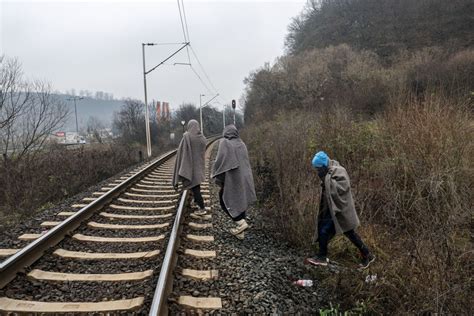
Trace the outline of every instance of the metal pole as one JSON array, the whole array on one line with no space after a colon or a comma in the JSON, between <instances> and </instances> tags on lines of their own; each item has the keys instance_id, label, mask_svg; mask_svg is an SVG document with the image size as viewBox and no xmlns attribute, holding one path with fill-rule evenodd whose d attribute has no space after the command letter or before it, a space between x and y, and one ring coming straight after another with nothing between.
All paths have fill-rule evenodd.
<instances>
[{"instance_id":1,"label":"metal pole","mask_svg":"<svg viewBox=\"0 0 474 316\"><path fill-rule=\"evenodd\" d=\"M79 136L78 125L77 111L76 98L75 96L73 99L74 100L75 112L76 129L77 136Z\"/></svg>"},{"instance_id":2,"label":"metal pole","mask_svg":"<svg viewBox=\"0 0 474 316\"><path fill-rule=\"evenodd\" d=\"M144 89L145 109L145 119L147 150L147 158L151 157L151 141L150 134L149 117L149 113L147 99L147 91L146 78L145 57L145 45L146 44L142 43L142 49L143 67L144 85Z\"/></svg>"},{"instance_id":3,"label":"metal pole","mask_svg":"<svg viewBox=\"0 0 474 316\"><path fill-rule=\"evenodd\" d=\"M223 107L223 129L225 129L225 104Z\"/></svg>"},{"instance_id":4,"label":"metal pole","mask_svg":"<svg viewBox=\"0 0 474 316\"><path fill-rule=\"evenodd\" d=\"M233 111L233 120L234 126L236 124L235 121L235 108Z\"/></svg>"}]
</instances>

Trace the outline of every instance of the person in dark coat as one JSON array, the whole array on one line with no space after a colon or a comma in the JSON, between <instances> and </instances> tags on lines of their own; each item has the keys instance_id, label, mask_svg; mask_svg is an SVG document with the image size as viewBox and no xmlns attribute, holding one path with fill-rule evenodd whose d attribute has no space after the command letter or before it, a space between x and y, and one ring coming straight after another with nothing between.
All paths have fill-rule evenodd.
<instances>
[{"instance_id":1,"label":"person in dark coat","mask_svg":"<svg viewBox=\"0 0 474 316\"><path fill-rule=\"evenodd\" d=\"M217 156L214 163L212 177L221 188L219 194L221 208L228 214L238 226L230 230L233 235L240 239L244 239L244 232L249 226L246 220L246 212L250 204L256 201L256 197L253 176L249 160L247 148L243 141L240 139L239 134L235 126L232 124L225 127L223 134L224 138L220 140Z\"/></svg>"},{"instance_id":2,"label":"person in dark coat","mask_svg":"<svg viewBox=\"0 0 474 316\"><path fill-rule=\"evenodd\" d=\"M369 250L355 230L360 224L355 208L350 185L350 180L346 169L340 165L337 161L329 159L328 155L324 152L320 151L314 157L311 164L316 168L321 181L321 198L319 210L317 227L314 240L319 243L319 254L313 258L306 259L306 262L314 265L327 266L329 261L327 257L328 247L329 242L336 234L344 234L359 250L362 256L362 260L360 264L360 268L367 268L371 262L375 261L375 257Z\"/></svg>"},{"instance_id":3,"label":"person in dark coat","mask_svg":"<svg viewBox=\"0 0 474 316\"><path fill-rule=\"evenodd\" d=\"M187 132L184 134L182 139L178 148L176 161L174 166L173 181L173 186L177 189L179 182L183 182L183 189L188 189L192 191L195 203L199 208L201 210L195 212L196 215L206 215L205 207L200 188L200 184L205 180L205 160L206 140L202 133L201 134L199 123L195 120L189 120L187 127Z\"/></svg>"}]
</instances>

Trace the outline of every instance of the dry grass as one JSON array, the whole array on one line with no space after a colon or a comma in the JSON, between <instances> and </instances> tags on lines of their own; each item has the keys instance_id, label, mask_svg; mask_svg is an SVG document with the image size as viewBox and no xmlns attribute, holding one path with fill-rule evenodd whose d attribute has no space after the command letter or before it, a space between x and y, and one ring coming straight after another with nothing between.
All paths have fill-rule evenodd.
<instances>
[{"instance_id":1,"label":"dry grass","mask_svg":"<svg viewBox=\"0 0 474 316\"><path fill-rule=\"evenodd\" d=\"M138 150L128 146L115 144L106 145L104 144L91 147L69 150L62 147L54 147L17 161L13 160L3 161L0 166L0 186L2 190L0 194L0 215L4 221L7 217L22 218L34 214L35 210L47 203L55 202L74 195L138 162Z\"/></svg>"},{"instance_id":2,"label":"dry grass","mask_svg":"<svg viewBox=\"0 0 474 316\"><path fill-rule=\"evenodd\" d=\"M297 245L307 248L311 243L319 200L319 181L315 171L310 168L310 160L316 150L324 150L346 167L351 177L357 207L362 223L360 233L379 258L370 270L370 274L377 274L379 280L374 284L365 284L365 275L348 270L337 275L326 275L322 283L331 288L344 308L349 308L359 301L364 301L370 311L378 313L410 313L471 314L472 301L471 294L473 251L471 239L473 168L473 119L469 104L458 103L437 94L430 94L419 101L421 97L409 98L407 102L388 105L386 110L371 121L355 121L347 110L337 109L316 114L305 112L284 116L248 129L246 139L252 157L258 191L268 213L270 227L278 227L279 232ZM331 244L330 257L337 261L354 260L354 250L340 237Z\"/></svg>"}]
</instances>

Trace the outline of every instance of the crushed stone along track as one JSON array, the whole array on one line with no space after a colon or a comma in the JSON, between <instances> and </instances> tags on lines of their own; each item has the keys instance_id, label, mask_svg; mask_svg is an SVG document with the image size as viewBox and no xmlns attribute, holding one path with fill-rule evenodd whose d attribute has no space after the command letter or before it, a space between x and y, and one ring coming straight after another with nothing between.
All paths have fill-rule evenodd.
<instances>
[{"instance_id":1,"label":"crushed stone along track","mask_svg":"<svg viewBox=\"0 0 474 316\"><path fill-rule=\"evenodd\" d=\"M146 314L151 304L169 234L173 224L179 196L172 186L172 171L175 157L174 156L146 174L109 203L80 224L75 230L66 236L55 246L48 249L43 256L17 276L0 290L0 314L5 312L88 313L105 312ZM106 192L127 179L133 173L115 180L86 197L79 203L74 204L41 223L36 230L30 230L18 236L19 242L13 243L17 249L3 248L4 257L8 257L42 237L45 230L52 229L90 203L101 197Z\"/></svg>"},{"instance_id":2,"label":"crushed stone along track","mask_svg":"<svg viewBox=\"0 0 474 316\"><path fill-rule=\"evenodd\" d=\"M249 209L248 220L251 226L245 233L243 242L230 234L229 229L235 226L230 218L220 208L218 197L218 186L210 182L209 198L205 199L211 210L206 217L196 216L191 208L187 211L184 220L181 244L173 281L173 289L169 297L169 315L272 315L311 315L318 314L318 308L329 304L327 291L316 282L313 287L303 288L294 286L291 281L296 278L307 279L316 279L315 270L303 264L306 253L294 250L290 245L278 242L269 236L261 222L266 220L259 215L257 208ZM215 256L200 258L186 253L186 249L215 252ZM211 158L215 157L217 146L215 146ZM183 297L194 298L183 303ZM191 223L204 224L204 226L196 226ZM218 309L219 300L222 307Z\"/></svg>"}]
</instances>

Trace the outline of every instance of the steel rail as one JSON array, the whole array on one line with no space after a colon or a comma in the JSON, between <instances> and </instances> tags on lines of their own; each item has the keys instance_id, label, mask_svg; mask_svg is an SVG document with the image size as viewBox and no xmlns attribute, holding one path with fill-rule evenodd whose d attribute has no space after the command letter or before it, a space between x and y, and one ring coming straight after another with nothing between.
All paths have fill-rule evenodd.
<instances>
[{"instance_id":1,"label":"steel rail","mask_svg":"<svg viewBox=\"0 0 474 316\"><path fill-rule=\"evenodd\" d=\"M130 177L114 187L109 191L75 213L40 237L0 263L0 289L6 285L16 277L17 273L22 271L37 260L50 248L57 244L68 234L82 224L82 222L90 217L96 212L111 202L115 198L145 175L150 170L165 162L176 153L176 149L164 154Z\"/></svg>"},{"instance_id":2,"label":"steel rail","mask_svg":"<svg viewBox=\"0 0 474 316\"><path fill-rule=\"evenodd\" d=\"M168 244L157 283L156 289L154 293L152 304L149 313L150 316L155 316L168 315L167 295L172 289L171 277L176 261L176 248L178 247L179 237L186 199L188 194L188 190L184 190L181 197L174 223L170 236ZM222 136L213 136L208 138L207 148L218 139Z\"/></svg>"},{"instance_id":3,"label":"steel rail","mask_svg":"<svg viewBox=\"0 0 474 316\"><path fill-rule=\"evenodd\" d=\"M188 193L188 190L184 190L181 197L177 213L166 251L156 288L150 310L150 315L160 315L167 314L166 294L168 291L169 278L172 272L172 266L175 260L178 237L184 208Z\"/></svg>"}]
</instances>

